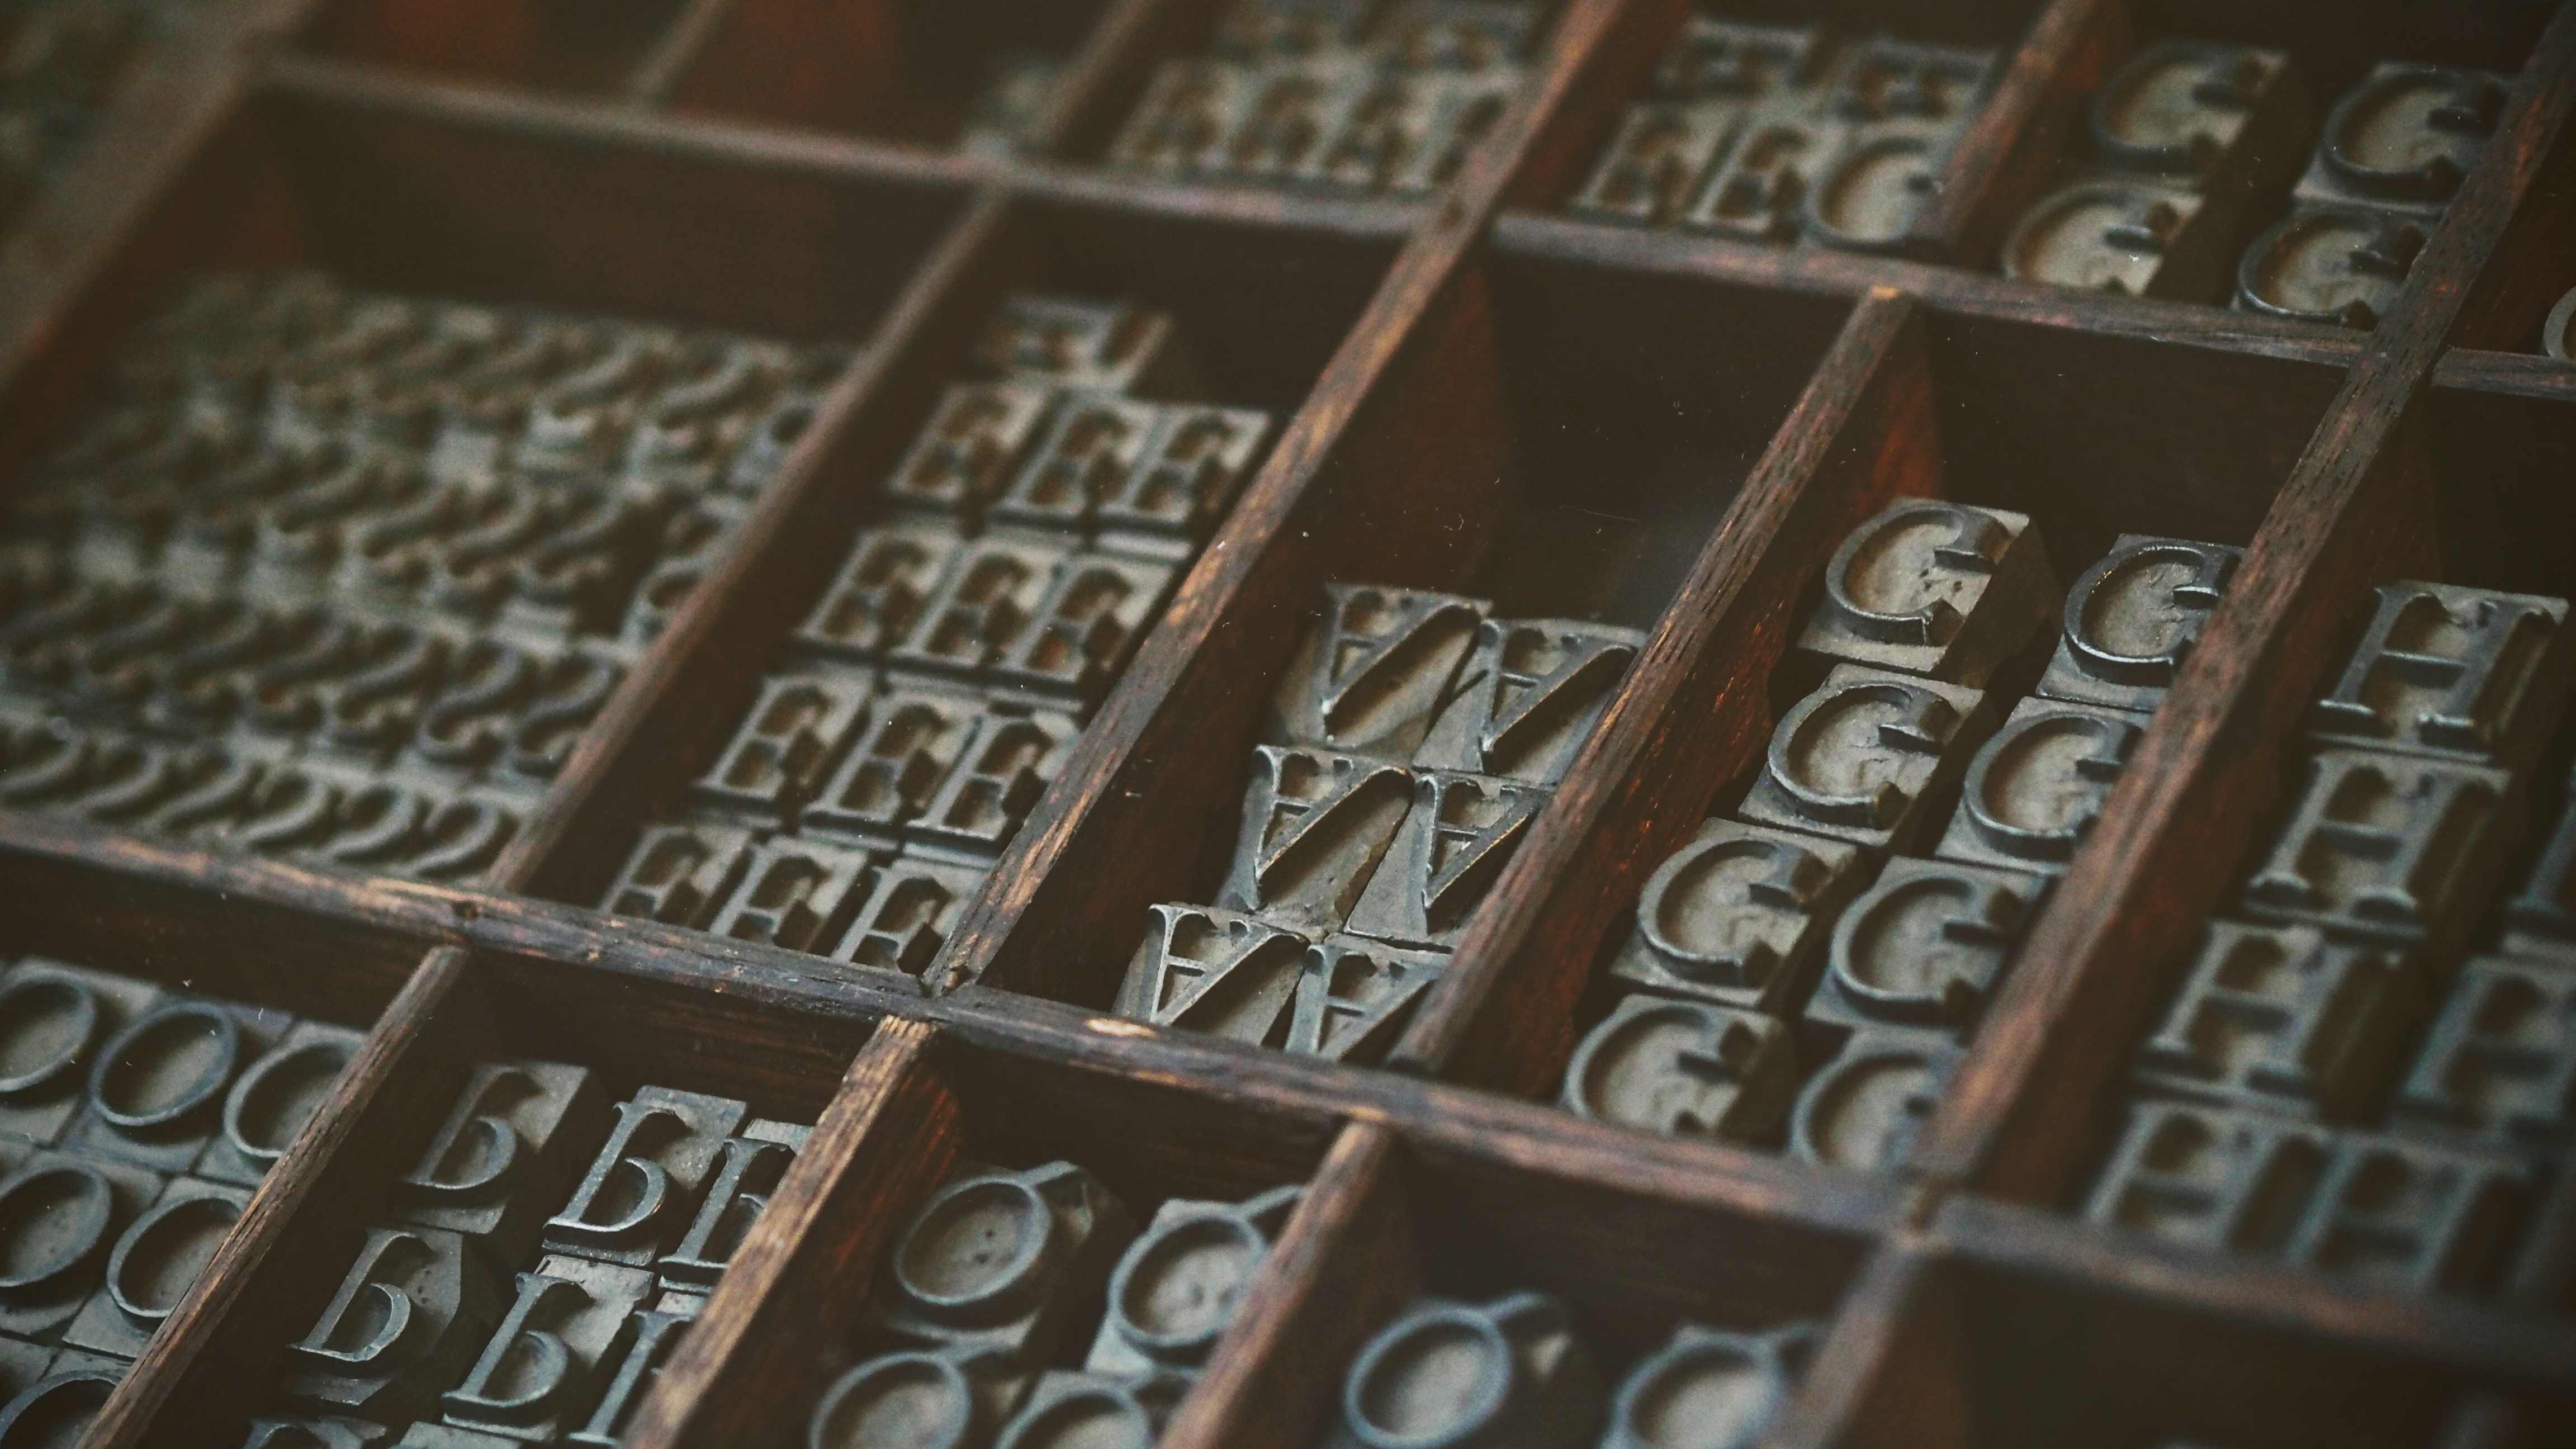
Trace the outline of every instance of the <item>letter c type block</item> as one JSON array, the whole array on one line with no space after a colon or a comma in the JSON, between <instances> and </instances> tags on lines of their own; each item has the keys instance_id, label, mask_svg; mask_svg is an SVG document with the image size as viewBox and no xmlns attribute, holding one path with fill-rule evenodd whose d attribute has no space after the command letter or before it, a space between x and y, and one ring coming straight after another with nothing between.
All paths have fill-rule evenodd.
<instances>
[{"instance_id":1,"label":"letter c type block","mask_svg":"<svg viewBox=\"0 0 2576 1449\"><path fill-rule=\"evenodd\" d=\"M1648 880L1637 905L1637 925L1611 967L1614 978L1628 986L1660 995L1793 1016L1811 984L1832 920L1859 883L1863 852L1849 843L1729 821L1704 821L1694 839L1663 861Z\"/></svg>"},{"instance_id":2,"label":"letter c type block","mask_svg":"<svg viewBox=\"0 0 2576 1449\"><path fill-rule=\"evenodd\" d=\"M1909 499L1893 504L1849 534L1827 567L1824 596L1797 645L1804 653L1981 689L1992 670L2021 648L2059 605L2058 586L2043 541L2028 516L1934 499Z\"/></svg>"},{"instance_id":3,"label":"letter c type block","mask_svg":"<svg viewBox=\"0 0 2576 1449\"><path fill-rule=\"evenodd\" d=\"M1796 1093L1798 1076L1794 1044L1788 1027L1777 1018L1726 1007L1640 995L1627 996L1578 1046L1568 1066L1560 1103L1577 1115L1660 1133L1750 1144L1773 1139Z\"/></svg>"},{"instance_id":4,"label":"letter c type block","mask_svg":"<svg viewBox=\"0 0 2576 1449\"><path fill-rule=\"evenodd\" d=\"M2036 693L2048 699L2144 712L2155 710L2241 562L2242 549L2182 540L2124 534L2110 552L2079 577L2065 601L2060 642Z\"/></svg>"},{"instance_id":5,"label":"letter c type block","mask_svg":"<svg viewBox=\"0 0 2576 1449\"><path fill-rule=\"evenodd\" d=\"M339 1411L389 1423L430 1413L437 1393L457 1380L496 1319L493 1289L465 1240L456 1233L427 1228L381 1227L371 1230L336 1293L306 1336L288 1348L291 1367L282 1387L288 1395L326 1413Z\"/></svg>"},{"instance_id":6,"label":"letter c type block","mask_svg":"<svg viewBox=\"0 0 2576 1449\"><path fill-rule=\"evenodd\" d=\"M2010 960L2022 932L2049 887L2048 876L1949 861L1906 858L1891 861L1874 884L1846 910L1833 931L1826 976L1806 1011L1810 1020L1855 1029L1878 1025L1963 1030L1972 1024Z\"/></svg>"},{"instance_id":7,"label":"letter c type block","mask_svg":"<svg viewBox=\"0 0 2576 1449\"><path fill-rule=\"evenodd\" d=\"M1819 1323L1795 1323L1762 1333L1724 1331L1687 1323L1680 1325L1669 1342L1633 1369L1615 1392L1608 1428L1599 1449L1662 1449L1685 1442L1697 1449L1753 1449L1805 1372L1824 1330Z\"/></svg>"},{"instance_id":8,"label":"letter c type block","mask_svg":"<svg viewBox=\"0 0 2576 1449\"><path fill-rule=\"evenodd\" d=\"M1338 1425L1326 1441L1327 1449L1573 1449L1589 1443L1603 1411L1604 1388L1592 1357L1574 1334L1565 1305L1548 1295L1521 1292L1483 1304L1425 1299L1380 1331L1360 1352L1343 1381Z\"/></svg>"},{"instance_id":9,"label":"letter c type block","mask_svg":"<svg viewBox=\"0 0 2576 1449\"><path fill-rule=\"evenodd\" d=\"M1960 803L1937 853L1946 858L2026 871L2061 872L2068 866L2120 777L2149 717L2124 711L2033 699L2023 700L1997 734L1980 749L1967 770Z\"/></svg>"},{"instance_id":10,"label":"letter c type block","mask_svg":"<svg viewBox=\"0 0 2576 1449\"><path fill-rule=\"evenodd\" d=\"M1020 1172L975 1166L933 1194L907 1227L891 1253L889 1284L869 1310L871 1324L897 1338L930 1347L996 1346L1028 1364L1049 1360L1084 1302L1102 1292L1117 1257L1137 1235L1126 1209L1087 1170L1060 1162Z\"/></svg>"},{"instance_id":11,"label":"letter c type block","mask_svg":"<svg viewBox=\"0 0 2576 1449\"><path fill-rule=\"evenodd\" d=\"M1302 1189L1288 1185L1237 1203L1171 1199L1162 1204L1149 1228L1120 1259L1110 1279L1106 1311L1084 1362L1085 1373L1114 1378L1138 1376L1161 1370L1194 1371L1206 1361L1299 1200Z\"/></svg>"},{"instance_id":12,"label":"letter c type block","mask_svg":"<svg viewBox=\"0 0 2576 1449\"><path fill-rule=\"evenodd\" d=\"M1995 726L1979 691L1846 663L1835 666L1820 686L1788 710L1775 729L1760 773L1739 812L1754 823L1827 835L1879 851L1907 852L1934 823L1925 803L1963 772L1969 756Z\"/></svg>"}]
</instances>

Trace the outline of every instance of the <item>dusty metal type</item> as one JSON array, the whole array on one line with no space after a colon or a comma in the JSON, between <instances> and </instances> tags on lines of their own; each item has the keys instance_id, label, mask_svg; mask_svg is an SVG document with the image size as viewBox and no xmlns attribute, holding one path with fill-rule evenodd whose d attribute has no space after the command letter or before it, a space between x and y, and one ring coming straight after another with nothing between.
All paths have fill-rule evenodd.
<instances>
[{"instance_id":1,"label":"dusty metal type","mask_svg":"<svg viewBox=\"0 0 2576 1449\"><path fill-rule=\"evenodd\" d=\"M1769 1143L1786 1117L1798 1088L1797 1052L1789 1027L1778 1018L1716 1005L1636 994L1626 997L1579 1044L1567 1068L1560 1104L1578 1115L1658 1132L1749 1144Z\"/></svg>"},{"instance_id":2,"label":"dusty metal type","mask_svg":"<svg viewBox=\"0 0 2576 1449\"><path fill-rule=\"evenodd\" d=\"M1636 989L1788 1016L1808 993L1838 912L1860 885L1864 862L1862 849L1844 841L1728 821L1704 821L1694 839L1660 864L1648 879L1636 908L1637 925L1610 968L1614 980Z\"/></svg>"}]
</instances>

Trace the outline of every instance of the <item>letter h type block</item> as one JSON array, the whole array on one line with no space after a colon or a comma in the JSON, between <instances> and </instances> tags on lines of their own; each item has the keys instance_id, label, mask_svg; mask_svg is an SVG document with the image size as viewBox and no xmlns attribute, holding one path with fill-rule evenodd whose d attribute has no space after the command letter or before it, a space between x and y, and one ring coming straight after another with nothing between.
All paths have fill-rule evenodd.
<instances>
[{"instance_id":1,"label":"letter h type block","mask_svg":"<svg viewBox=\"0 0 2576 1449\"><path fill-rule=\"evenodd\" d=\"M2566 601L2403 581L2380 587L2376 610L2337 683L2312 709L2308 733L2322 746L2399 750L2521 773L2557 724L2576 673L2576 651L2565 638Z\"/></svg>"},{"instance_id":2,"label":"letter h type block","mask_svg":"<svg viewBox=\"0 0 2576 1449\"><path fill-rule=\"evenodd\" d=\"M2393 1136L2347 1133L2289 1249L2292 1260L2315 1271L2353 1277L2377 1287L2418 1294L2487 1291L2514 1257L2536 1194L2533 1168L2522 1158L2473 1148L2449 1148Z\"/></svg>"},{"instance_id":3,"label":"letter h type block","mask_svg":"<svg viewBox=\"0 0 2576 1449\"><path fill-rule=\"evenodd\" d=\"M2267 1113L2221 1111L2191 1104L2144 1101L2133 1107L2127 1130L2086 1211L2089 1219L2100 1225L2144 1233L2168 1242L2267 1257L2284 1254L2331 1164L2334 1138L2327 1130Z\"/></svg>"},{"instance_id":4,"label":"letter h type block","mask_svg":"<svg viewBox=\"0 0 2576 1449\"><path fill-rule=\"evenodd\" d=\"M2020 649L2060 604L2055 576L2038 530L2025 515L1931 499L1909 499L1893 504L1849 534L1827 567L1824 597L1797 644L1807 654L1982 689L1990 672Z\"/></svg>"},{"instance_id":5,"label":"letter h type block","mask_svg":"<svg viewBox=\"0 0 2576 1449\"><path fill-rule=\"evenodd\" d=\"M2228 1107L2258 1108L2326 1122L2351 1123L2376 1108L2400 1064L2396 1055L2427 1009L2425 984L2416 963L2397 946L2331 941L2313 926L2280 927L2213 921L2162 1024L2142 1047L2135 1079L2141 1090Z\"/></svg>"},{"instance_id":6,"label":"letter h type block","mask_svg":"<svg viewBox=\"0 0 2576 1449\"><path fill-rule=\"evenodd\" d=\"M2393 1125L2505 1147L2561 1149L2576 1141L2576 961L2484 957L2471 960L2460 973L2391 1110Z\"/></svg>"},{"instance_id":7,"label":"letter h type block","mask_svg":"<svg viewBox=\"0 0 2576 1449\"><path fill-rule=\"evenodd\" d=\"M2317 755L2301 803L2245 892L2244 911L2260 919L2316 926L2353 937L2429 944L2425 959L2442 961L2449 934L2466 927L2520 808L2510 775L2501 770L2385 752L2338 749Z\"/></svg>"},{"instance_id":8,"label":"letter h type block","mask_svg":"<svg viewBox=\"0 0 2576 1449\"><path fill-rule=\"evenodd\" d=\"M725 1143L748 1113L744 1102L647 1086L618 1108L616 1124L568 1202L544 1227L546 1251L648 1269L677 1241Z\"/></svg>"}]
</instances>

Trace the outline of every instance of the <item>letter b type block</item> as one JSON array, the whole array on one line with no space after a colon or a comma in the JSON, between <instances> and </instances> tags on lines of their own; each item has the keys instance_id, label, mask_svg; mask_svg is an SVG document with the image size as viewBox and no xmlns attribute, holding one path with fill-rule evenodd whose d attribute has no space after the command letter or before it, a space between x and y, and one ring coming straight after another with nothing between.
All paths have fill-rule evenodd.
<instances>
[{"instance_id":1,"label":"letter b type block","mask_svg":"<svg viewBox=\"0 0 2576 1449\"><path fill-rule=\"evenodd\" d=\"M647 1269L675 1245L726 1142L748 1113L744 1102L647 1086L618 1108L616 1124L564 1208L546 1223L543 1240L547 1251Z\"/></svg>"},{"instance_id":2,"label":"letter b type block","mask_svg":"<svg viewBox=\"0 0 2576 1449\"><path fill-rule=\"evenodd\" d=\"M2023 647L2059 605L2057 581L2038 530L2025 515L1930 499L1912 499L1893 504L1849 535L1827 567L1824 597L1797 645L1804 653L1982 689L1990 672Z\"/></svg>"},{"instance_id":3,"label":"letter b type block","mask_svg":"<svg viewBox=\"0 0 2576 1449\"><path fill-rule=\"evenodd\" d=\"M459 1234L428 1228L374 1228L311 1332L289 1348L291 1369L283 1385L287 1394L327 1413L342 1412L383 1423L426 1414L440 1390L455 1384L495 1321L494 1294L475 1255Z\"/></svg>"},{"instance_id":4,"label":"letter b type block","mask_svg":"<svg viewBox=\"0 0 2576 1449\"><path fill-rule=\"evenodd\" d=\"M1061 1161L1023 1172L973 1167L934 1194L905 1229L891 1256L889 1284L870 1309L871 1322L894 1337L927 1346L997 1347L1030 1364L1049 1359L1086 1299L1096 1301L1119 1255L1137 1234L1125 1208L1089 1172Z\"/></svg>"},{"instance_id":5,"label":"letter b type block","mask_svg":"<svg viewBox=\"0 0 2576 1449\"><path fill-rule=\"evenodd\" d=\"M605 1387L602 1376L630 1343L636 1314L650 1302L654 1279L648 1272L582 1259L550 1255L533 1271L517 1275L517 1297L461 1381L441 1396L447 1425L533 1444L552 1444L586 1419Z\"/></svg>"}]
</instances>

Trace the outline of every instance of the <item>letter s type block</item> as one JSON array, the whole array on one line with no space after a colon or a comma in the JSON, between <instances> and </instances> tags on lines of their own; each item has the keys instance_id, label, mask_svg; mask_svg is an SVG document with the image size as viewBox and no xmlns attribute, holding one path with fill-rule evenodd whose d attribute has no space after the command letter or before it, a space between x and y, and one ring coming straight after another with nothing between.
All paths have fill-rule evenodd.
<instances>
[{"instance_id":1,"label":"letter s type block","mask_svg":"<svg viewBox=\"0 0 2576 1449\"><path fill-rule=\"evenodd\" d=\"M430 1228L380 1227L371 1230L336 1293L308 1334L289 1348L290 1368L283 1385L285 1393L324 1413L341 1412L385 1423L429 1414L440 1390L456 1382L496 1320L495 1296L479 1261L460 1234Z\"/></svg>"},{"instance_id":2,"label":"letter s type block","mask_svg":"<svg viewBox=\"0 0 2576 1449\"><path fill-rule=\"evenodd\" d=\"M1928 803L1963 772L1976 747L1993 731L1994 721L1977 690L1839 663L1818 687L1789 710L1776 727L1760 774L1744 801L1739 814L1755 823L1828 835L1879 851L1905 853L1936 824Z\"/></svg>"},{"instance_id":3,"label":"letter s type block","mask_svg":"<svg viewBox=\"0 0 2576 1449\"><path fill-rule=\"evenodd\" d=\"M1385 1327L1362 1348L1343 1381L1338 1422L1326 1449L1570 1449L1589 1444L1602 1414L1604 1391L1598 1371L1561 1301L1543 1294L1519 1293L1484 1303L1425 1299Z\"/></svg>"},{"instance_id":4,"label":"letter s type block","mask_svg":"<svg viewBox=\"0 0 2576 1449\"><path fill-rule=\"evenodd\" d=\"M1104 1288L1117 1257L1136 1235L1126 1209L1084 1169L1060 1162L1021 1172L973 1167L932 1195L906 1228L890 1256L890 1282L871 1307L869 1321L889 1335L927 1346L996 1346L1029 1363L1046 1361L1073 1324L1073 1315Z\"/></svg>"},{"instance_id":5,"label":"letter s type block","mask_svg":"<svg viewBox=\"0 0 2576 1449\"><path fill-rule=\"evenodd\" d=\"M443 1124L415 1166L392 1186L387 1202L402 1222L459 1232L495 1263L524 1262L536 1247L540 1225L577 1179L585 1151L607 1132L611 1113L603 1092L589 1070L566 1064L528 1061L480 1064L472 1070Z\"/></svg>"},{"instance_id":6,"label":"letter s type block","mask_svg":"<svg viewBox=\"0 0 2576 1449\"><path fill-rule=\"evenodd\" d=\"M1992 670L2019 650L2059 606L2058 584L2038 530L2025 515L1931 499L1912 499L1893 504L1849 534L1827 567L1824 596L1797 644L1807 654L1981 689Z\"/></svg>"},{"instance_id":7,"label":"letter s type block","mask_svg":"<svg viewBox=\"0 0 2576 1449\"><path fill-rule=\"evenodd\" d=\"M568 1202L545 1225L543 1241L547 1251L647 1269L669 1250L687 1226L693 1207L727 1140L748 1114L740 1101L647 1086L617 1109L616 1123Z\"/></svg>"}]
</instances>

